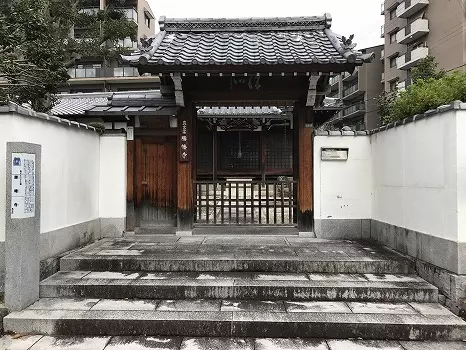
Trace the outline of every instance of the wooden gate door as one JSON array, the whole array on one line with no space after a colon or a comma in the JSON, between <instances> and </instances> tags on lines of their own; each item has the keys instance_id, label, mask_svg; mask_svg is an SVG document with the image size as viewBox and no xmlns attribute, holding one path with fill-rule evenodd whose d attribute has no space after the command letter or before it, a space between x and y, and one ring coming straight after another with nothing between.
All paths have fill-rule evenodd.
<instances>
[{"instance_id":1,"label":"wooden gate door","mask_svg":"<svg viewBox=\"0 0 466 350\"><path fill-rule=\"evenodd\" d=\"M135 186L137 195L137 203L136 207L139 226L149 228L153 226L167 225L176 226L176 161L177 157L176 150L176 138L163 137L155 139L142 139L136 140L136 182Z\"/></svg>"}]
</instances>

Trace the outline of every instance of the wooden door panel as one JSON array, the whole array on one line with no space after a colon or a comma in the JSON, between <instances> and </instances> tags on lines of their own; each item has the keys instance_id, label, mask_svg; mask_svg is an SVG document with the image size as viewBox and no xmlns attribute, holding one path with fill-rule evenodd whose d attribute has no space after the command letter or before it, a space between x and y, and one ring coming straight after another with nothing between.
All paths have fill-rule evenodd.
<instances>
[{"instance_id":1,"label":"wooden door panel","mask_svg":"<svg viewBox=\"0 0 466 350\"><path fill-rule=\"evenodd\" d=\"M137 201L141 222L174 221L176 210L176 189L175 185L176 167L176 145L172 142L156 143L152 141L140 140L136 145L137 160L136 171L136 176L137 180L136 185Z\"/></svg>"}]
</instances>

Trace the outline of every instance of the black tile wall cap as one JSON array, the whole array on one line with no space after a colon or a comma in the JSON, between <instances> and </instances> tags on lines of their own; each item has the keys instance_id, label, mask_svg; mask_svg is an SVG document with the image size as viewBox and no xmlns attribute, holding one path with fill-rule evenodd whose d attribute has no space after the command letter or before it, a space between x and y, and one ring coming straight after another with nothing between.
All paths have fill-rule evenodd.
<instances>
[{"instance_id":1,"label":"black tile wall cap","mask_svg":"<svg viewBox=\"0 0 466 350\"><path fill-rule=\"evenodd\" d=\"M370 131L331 131L315 130L314 132L314 136L366 136L370 135Z\"/></svg>"},{"instance_id":2,"label":"black tile wall cap","mask_svg":"<svg viewBox=\"0 0 466 350\"><path fill-rule=\"evenodd\" d=\"M330 29L332 20L330 13L323 16L308 17L264 18L232 19L201 19L197 18L185 19L170 19L163 17L159 20L160 30L156 37L146 40L141 48L130 55L121 55L122 60L143 65L171 66L240 65L244 66L257 65L298 65L321 64L351 64L360 65L365 62L372 62L375 57L374 53L367 54L354 50L354 44L346 38L336 34Z\"/></svg>"},{"instance_id":3,"label":"black tile wall cap","mask_svg":"<svg viewBox=\"0 0 466 350\"><path fill-rule=\"evenodd\" d=\"M46 120L52 122L56 122L62 125L67 126L80 128L86 130L101 133L93 127L85 124L72 121L55 116L37 112L29 108L21 106L15 103L9 102L8 105L0 106L0 114L12 113L16 113L22 115L41 119Z\"/></svg>"}]
</instances>

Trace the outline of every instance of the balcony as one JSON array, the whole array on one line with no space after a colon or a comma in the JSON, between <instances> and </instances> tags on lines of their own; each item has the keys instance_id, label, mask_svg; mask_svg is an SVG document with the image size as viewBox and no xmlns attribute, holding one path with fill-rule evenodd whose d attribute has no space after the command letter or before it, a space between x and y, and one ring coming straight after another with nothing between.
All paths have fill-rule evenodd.
<instances>
[{"instance_id":1,"label":"balcony","mask_svg":"<svg viewBox=\"0 0 466 350\"><path fill-rule=\"evenodd\" d=\"M365 91L359 89L359 84L357 83L348 87L343 90L343 100L352 100L362 95L364 95Z\"/></svg>"},{"instance_id":2,"label":"balcony","mask_svg":"<svg viewBox=\"0 0 466 350\"><path fill-rule=\"evenodd\" d=\"M83 14L93 15L100 11L100 8L98 7L94 7L90 8L84 8L79 10L79 13L85 13Z\"/></svg>"},{"instance_id":3,"label":"balcony","mask_svg":"<svg viewBox=\"0 0 466 350\"><path fill-rule=\"evenodd\" d=\"M388 11L392 10L394 7L399 5L402 1L403 0L386 0L384 1L385 7L385 9Z\"/></svg>"},{"instance_id":4,"label":"balcony","mask_svg":"<svg viewBox=\"0 0 466 350\"><path fill-rule=\"evenodd\" d=\"M416 66L419 61L420 60L428 56L429 52L429 48L427 47L419 47L397 58L397 68L403 70L407 70L413 67L414 66Z\"/></svg>"},{"instance_id":5,"label":"balcony","mask_svg":"<svg viewBox=\"0 0 466 350\"><path fill-rule=\"evenodd\" d=\"M428 20L426 19L419 18L399 31L396 36L397 38L397 42L401 44L408 44L429 33Z\"/></svg>"},{"instance_id":6,"label":"balcony","mask_svg":"<svg viewBox=\"0 0 466 350\"><path fill-rule=\"evenodd\" d=\"M406 89L406 81L402 81L398 83L397 84L397 89L399 92L407 90Z\"/></svg>"},{"instance_id":7,"label":"balcony","mask_svg":"<svg viewBox=\"0 0 466 350\"><path fill-rule=\"evenodd\" d=\"M136 49L138 48L138 42L132 41L131 38L126 38L123 40L119 40L118 42L118 46L120 47Z\"/></svg>"},{"instance_id":8,"label":"balcony","mask_svg":"<svg viewBox=\"0 0 466 350\"><path fill-rule=\"evenodd\" d=\"M429 5L429 0L405 0L398 6L396 11L397 17L404 18L408 18L414 14L418 12L424 8Z\"/></svg>"},{"instance_id":9,"label":"balcony","mask_svg":"<svg viewBox=\"0 0 466 350\"><path fill-rule=\"evenodd\" d=\"M338 74L337 76L331 77L329 81L330 89L331 91L335 91L336 89L338 92L339 86L340 77Z\"/></svg>"},{"instance_id":10,"label":"balcony","mask_svg":"<svg viewBox=\"0 0 466 350\"><path fill-rule=\"evenodd\" d=\"M384 38L385 36L385 25L382 25L381 28L381 38Z\"/></svg>"},{"instance_id":11,"label":"balcony","mask_svg":"<svg viewBox=\"0 0 466 350\"><path fill-rule=\"evenodd\" d=\"M340 77L341 76L338 75L330 77L329 82L329 84L333 86L334 85L338 84L339 80L340 82Z\"/></svg>"},{"instance_id":12,"label":"balcony","mask_svg":"<svg viewBox=\"0 0 466 350\"><path fill-rule=\"evenodd\" d=\"M342 78L342 82L351 81L357 78L358 76L359 71L359 67L356 67L352 74L348 73L349 72L344 72Z\"/></svg>"},{"instance_id":13,"label":"balcony","mask_svg":"<svg viewBox=\"0 0 466 350\"><path fill-rule=\"evenodd\" d=\"M131 20L135 22L136 23L138 23L138 14L135 8L119 8L116 10L123 12L128 20Z\"/></svg>"},{"instance_id":14,"label":"balcony","mask_svg":"<svg viewBox=\"0 0 466 350\"><path fill-rule=\"evenodd\" d=\"M119 78L124 77L140 77L137 68L133 67L108 67L106 68L72 68L68 69L68 73L72 79L88 79L107 78L111 78L115 77Z\"/></svg>"},{"instance_id":15,"label":"balcony","mask_svg":"<svg viewBox=\"0 0 466 350\"><path fill-rule=\"evenodd\" d=\"M366 109L364 102L361 102L344 109L343 112L343 117L353 118L354 117L362 115L365 113Z\"/></svg>"}]
</instances>

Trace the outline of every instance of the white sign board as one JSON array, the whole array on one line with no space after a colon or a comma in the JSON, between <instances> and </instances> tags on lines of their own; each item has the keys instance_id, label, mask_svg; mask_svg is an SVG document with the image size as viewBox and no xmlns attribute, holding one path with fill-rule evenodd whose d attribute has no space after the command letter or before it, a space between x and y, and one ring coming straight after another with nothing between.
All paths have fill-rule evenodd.
<instances>
[{"instance_id":1,"label":"white sign board","mask_svg":"<svg viewBox=\"0 0 466 350\"><path fill-rule=\"evenodd\" d=\"M21 153L13 153L11 163L12 170L11 207L11 218L27 218L35 216L35 154Z\"/></svg>"},{"instance_id":2,"label":"white sign board","mask_svg":"<svg viewBox=\"0 0 466 350\"><path fill-rule=\"evenodd\" d=\"M127 126L127 141L133 141L134 139L134 127L129 126L128 128Z\"/></svg>"},{"instance_id":3,"label":"white sign board","mask_svg":"<svg viewBox=\"0 0 466 350\"><path fill-rule=\"evenodd\" d=\"M322 148L321 151L321 160L323 161L336 160L344 161L348 160L348 151L350 151L346 148Z\"/></svg>"}]
</instances>

